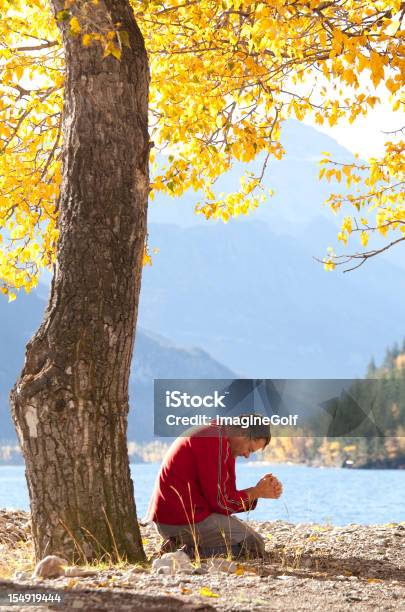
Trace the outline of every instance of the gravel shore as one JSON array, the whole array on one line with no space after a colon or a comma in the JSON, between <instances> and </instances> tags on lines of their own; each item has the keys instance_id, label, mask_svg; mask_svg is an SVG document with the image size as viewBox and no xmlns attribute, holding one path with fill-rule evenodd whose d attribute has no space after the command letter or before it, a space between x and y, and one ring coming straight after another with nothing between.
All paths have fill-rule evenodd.
<instances>
[{"instance_id":1,"label":"gravel shore","mask_svg":"<svg viewBox=\"0 0 405 612\"><path fill-rule=\"evenodd\" d=\"M253 521L249 523L265 537L269 559L265 562L244 561L237 565L237 573L227 573L219 570L201 574L180 574L166 575L155 573L148 567L112 567L98 571L95 576L73 578L67 577L43 580L30 578L33 567L27 561L24 569L3 580L0 572L0 610L19 610L41 612L47 610L81 610L95 612L107 610L143 611L168 610L213 610L247 612L259 610L301 611L380 610L405 611L405 523L367 526L353 525L338 527L309 524L292 524L284 521L260 522ZM21 511L15 512L0 511L0 549L3 559L21 546L30 549L29 514ZM63 605L44 604L32 606L7 605L6 598L10 593L31 593L38 590L60 594L64 597ZM141 527L146 552L149 558L155 558L161 540L151 526Z\"/></svg>"}]
</instances>

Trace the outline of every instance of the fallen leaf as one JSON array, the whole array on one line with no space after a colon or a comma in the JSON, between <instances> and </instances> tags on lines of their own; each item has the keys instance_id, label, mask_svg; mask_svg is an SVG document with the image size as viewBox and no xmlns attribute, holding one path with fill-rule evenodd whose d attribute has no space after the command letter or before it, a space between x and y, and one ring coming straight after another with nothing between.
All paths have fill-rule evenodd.
<instances>
[{"instance_id":1,"label":"fallen leaf","mask_svg":"<svg viewBox=\"0 0 405 612\"><path fill-rule=\"evenodd\" d=\"M219 594L216 594L206 587L202 587L199 592L201 596L218 598L220 597Z\"/></svg>"}]
</instances>

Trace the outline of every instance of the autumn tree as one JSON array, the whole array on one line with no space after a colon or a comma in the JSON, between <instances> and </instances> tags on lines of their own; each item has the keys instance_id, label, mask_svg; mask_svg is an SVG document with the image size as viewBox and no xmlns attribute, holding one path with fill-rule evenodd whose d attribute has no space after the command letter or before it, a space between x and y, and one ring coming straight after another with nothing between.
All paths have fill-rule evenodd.
<instances>
[{"instance_id":1,"label":"autumn tree","mask_svg":"<svg viewBox=\"0 0 405 612\"><path fill-rule=\"evenodd\" d=\"M55 268L50 299L43 324L28 345L24 369L11 395L13 416L26 461L36 555L55 552L84 560L106 553L112 557L143 558L126 449L129 371L133 347L142 263L149 260L145 241L147 196L162 192L176 197L191 189L203 193L195 210L209 219L249 214L266 196L264 176L271 159L283 157L282 123L291 116L301 120L310 113L318 123L333 125L343 118L353 121L377 103L376 86L388 88L393 106L400 111L403 74L403 3L399 1L227 0L30 0L0 0L0 59L1 65L0 154L0 289L13 301L19 289L31 290L44 266ZM346 178L350 185L365 180L366 191L345 196L330 196L333 209L353 204L363 217L362 241L374 229L365 216L375 214L377 231L404 233L402 143L391 141L382 160L340 168L338 159L325 162L325 178ZM214 181L237 161L248 162L261 154L264 163L257 177L246 172L234 193L216 194ZM340 238L346 240L354 227L345 219ZM148 62L151 72L148 133ZM167 148L164 164L155 154ZM326 257L327 268L335 266L333 255ZM148 160L153 174L149 185Z\"/></svg>"},{"instance_id":2,"label":"autumn tree","mask_svg":"<svg viewBox=\"0 0 405 612\"><path fill-rule=\"evenodd\" d=\"M37 247L34 225L47 235L38 253L44 257L48 233L59 231L50 299L43 323L27 347L24 369L11 395L13 415L25 459L36 556L57 552L67 558L82 561L107 555L116 560L122 556L133 562L143 558L127 450L128 381L131 362L146 230L149 142L147 125L149 72L144 42L129 4L124 0L82 6L93 29L108 32L119 22L128 42L119 62L113 55L104 58L97 47L85 46L74 30L77 18L63 19L63 6L55 1L52 6L60 25L66 70L63 120L54 133L56 93L50 91L47 82L45 94L21 91L21 97L6 112L25 115L29 123L27 138L10 138L8 146L13 149L14 168L9 169L4 180L16 180L15 196L21 204L9 216L10 241L15 244L22 238L21 225L25 224L32 237L20 252L23 259ZM55 165L61 156L63 164L59 199L54 198L57 182ZM14 271L17 286L19 273L15 256L7 261ZM62 148L57 151L59 132L63 135ZM41 105L33 110L32 96ZM12 90L15 83L6 80Z\"/></svg>"}]
</instances>

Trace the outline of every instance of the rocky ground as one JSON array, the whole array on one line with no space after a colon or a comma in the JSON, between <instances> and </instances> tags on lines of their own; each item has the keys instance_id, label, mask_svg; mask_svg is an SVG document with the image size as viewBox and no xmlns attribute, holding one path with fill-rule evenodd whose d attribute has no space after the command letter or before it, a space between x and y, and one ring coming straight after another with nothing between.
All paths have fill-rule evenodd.
<instances>
[{"instance_id":1,"label":"rocky ground","mask_svg":"<svg viewBox=\"0 0 405 612\"><path fill-rule=\"evenodd\" d=\"M120 611L216 610L246 612L263 610L298 611L382 610L405 611L405 523L370 526L353 525L338 527L303 524L297 525L281 521L259 523L249 521L263 536L267 543L268 559L264 562L245 561L231 566L226 571L209 563L202 563L203 573L176 571L170 575L157 573L149 565L144 567L125 566L96 569L95 575L84 577L61 576L53 579L33 579L31 575L34 567L29 530L29 514L22 512L0 512L0 611L19 610L41 612L47 610ZM8 594L33 594L43 592L63 598L62 604L25 605L8 603ZM145 548L149 559L155 558L161 540L152 527L142 527Z\"/></svg>"}]
</instances>

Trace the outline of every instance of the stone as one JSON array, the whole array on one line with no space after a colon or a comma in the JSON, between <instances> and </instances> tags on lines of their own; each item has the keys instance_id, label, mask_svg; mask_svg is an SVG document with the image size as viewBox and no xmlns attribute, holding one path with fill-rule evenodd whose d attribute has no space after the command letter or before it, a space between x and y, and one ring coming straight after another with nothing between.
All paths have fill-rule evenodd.
<instances>
[{"instance_id":1,"label":"stone","mask_svg":"<svg viewBox=\"0 0 405 612\"><path fill-rule=\"evenodd\" d=\"M65 567L63 566L68 566L68 562L66 559L53 555L49 555L44 558L37 564L31 578L54 578L65 575Z\"/></svg>"},{"instance_id":2,"label":"stone","mask_svg":"<svg viewBox=\"0 0 405 612\"><path fill-rule=\"evenodd\" d=\"M85 569L74 566L65 569L64 575L68 577L86 577L93 576L97 575L98 572L95 570Z\"/></svg>"},{"instance_id":3,"label":"stone","mask_svg":"<svg viewBox=\"0 0 405 612\"><path fill-rule=\"evenodd\" d=\"M139 566L134 566L124 574L123 578L129 580L139 576L139 574L147 572L146 571L143 567Z\"/></svg>"},{"instance_id":4,"label":"stone","mask_svg":"<svg viewBox=\"0 0 405 612\"><path fill-rule=\"evenodd\" d=\"M358 596L359 595L355 595L349 594L351 595L347 595L346 599L349 601L357 602L362 601L362 597Z\"/></svg>"},{"instance_id":5,"label":"stone","mask_svg":"<svg viewBox=\"0 0 405 612\"><path fill-rule=\"evenodd\" d=\"M178 572L183 573L193 573L195 569L191 562L191 561L187 554L182 551L175 551L177 552L165 553L159 559L155 559L152 564L152 571L160 573L169 573L173 574ZM164 568L168 568L168 571L164 570L160 571Z\"/></svg>"},{"instance_id":6,"label":"stone","mask_svg":"<svg viewBox=\"0 0 405 612\"><path fill-rule=\"evenodd\" d=\"M13 578L15 580L28 580L31 578L31 574L30 572L22 571L16 571L15 573L14 571Z\"/></svg>"}]
</instances>

